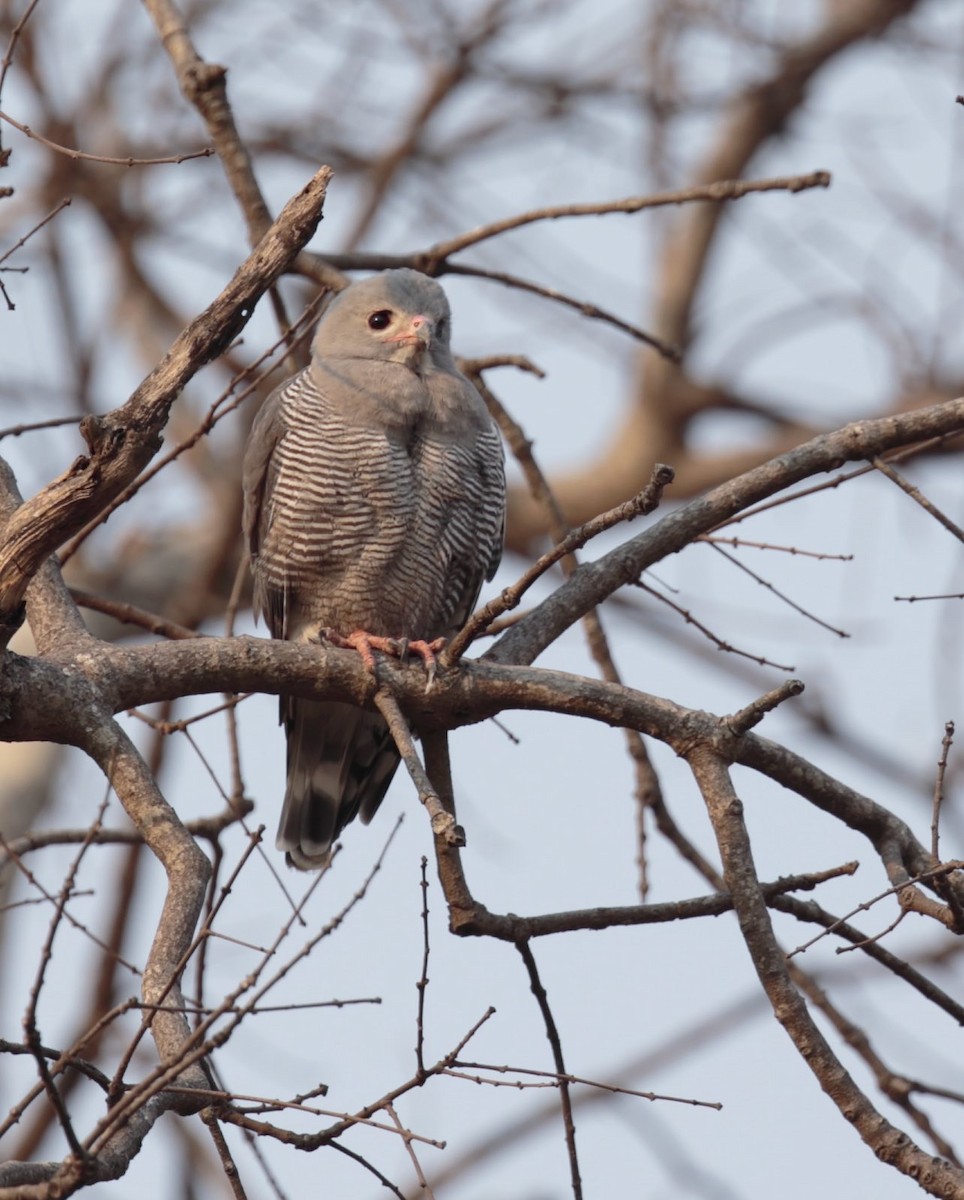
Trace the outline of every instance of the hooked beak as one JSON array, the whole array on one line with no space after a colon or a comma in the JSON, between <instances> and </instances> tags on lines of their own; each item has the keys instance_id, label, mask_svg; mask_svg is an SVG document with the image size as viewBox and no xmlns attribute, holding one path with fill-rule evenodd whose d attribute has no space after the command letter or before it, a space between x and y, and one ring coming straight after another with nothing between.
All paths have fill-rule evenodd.
<instances>
[{"instance_id":1,"label":"hooked beak","mask_svg":"<svg viewBox=\"0 0 964 1200\"><path fill-rule=\"evenodd\" d=\"M405 330L389 340L394 343L413 346L424 351L429 345L432 338L432 325L430 319L421 314L412 317Z\"/></svg>"}]
</instances>

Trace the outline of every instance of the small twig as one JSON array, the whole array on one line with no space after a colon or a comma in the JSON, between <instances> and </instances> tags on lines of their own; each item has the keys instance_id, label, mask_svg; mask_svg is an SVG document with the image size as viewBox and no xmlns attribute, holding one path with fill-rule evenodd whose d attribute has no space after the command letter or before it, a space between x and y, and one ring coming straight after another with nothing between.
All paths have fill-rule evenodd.
<instances>
[{"instance_id":1,"label":"small twig","mask_svg":"<svg viewBox=\"0 0 964 1200\"><path fill-rule=\"evenodd\" d=\"M674 479L674 470L663 464L656 464L649 482L644 489L631 499L595 517L571 532L530 566L518 581L477 611L444 650L441 659L444 666L450 666L458 661L469 645L496 618L516 607L530 587L557 562L581 547L593 538L616 525L650 513L659 505L663 491Z\"/></svg>"},{"instance_id":2,"label":"small twig","mask_svg":"<svg viewBox=\"0 0 964 1200\"><path fill-rule=\"evenodd\" d=\"M833 490L842 485L874 471L875 467L869 462L859 467L838 473L826 481L800 488L785 495L762 501L720 522L711 532L738 524L749 518L783 505L826 491ZM960 430L924 439L887 454L886 461L892 463L910 460L920 455L940 448L960 436Z\"/></svg>"},{"instance_id":3,"label":"small twig","mask_svg":"<svg viewBox=\"0 0 964 1200\"><path fill-rule=\"evenodd\" d=\"M798 556L831 561L850 562L854 560L854 554L836 554L806 550L795 547L743 539L735 536L726 538L708 534L698 536L694 541L726 545L736 548L750 548L787 553L792 556Z\"/></svg>"},{"instance_id":4,"label":"small twig","mask_svg":"<svg viewBox=\"0 0 964 1200\"><path fill-rule=\"evenodd\" d=\"M902 601L910 603L933 600L941 600L964 599L964 593L957 593L955 594L941 594L917 596L916 595L906 596L893 596L894 601Z\"/></svg>"},{"instance_id":5,"label":"small twig","mask_svg":"<svg viewBox=\"0 0 964 1200\"><path fill-rule=\"evenodd\" d=\"M801 694L806 687L800 679L789 679L761 696L742 709L728 717L723 718L722 723L735 736L742 736L759 723L765 715L786 701Z\"/></svg>"},{"instance_id":6,"label":"small twig","mask_svg":"<svg viewBox=\"0 0 964 1200\"><path fill-rule=\"evenodd\" d=\"M371 1163L367 1159L338 1142L330 1142L331 1148L345 1155L373 1174L383 1187L390 1191L399 1200L405 1200L405 1196L396 1185L385 1176Z\"/></svg>"},{"instance_id":7,"label":"small twig","mask_svg":"<svg viewBox=\"0 0 964 1200\"><path fill-rule=\"evenodd\" d=\"M136 975L140 975L140 970L132 963L114 951L82 922L75 918L67 908L60 906L60 900L52 895L37 878L23 863L19 851L0 834L0 848L4 853L0 862L13 862L29 884L39 892L45 901L58 907L59 918L64 919L74 928L83 934L103 951L114 955L115 961ZM81 843L82 845L97 844L101 841L100 831L96 823L77 837L68 839L71 844ZM23 840L30 840L32 844L36 839L17 839L17 848ZM135 834L130 840L138 840Z\"/></svg>"},{"instance_id":8,"label":"small twig","mask_svg":"<svg viewBox=\"0 0 964 1200\"><path fill-rule=\"evenodd\" d=\"M949 751L953 742L955 731L955 725L953 721L946 721L944 729L944 735L941 745L941 753L937 766L933 798L931 830L931 853L936 862L940 862L939 847L939 827L941 811L944 795L944 781Z\"/></svg>"},{"instance_id":9,"label":"small twig","mask_svg":"<svg viewBox=\"0 0 964 1200\"><path fill-rule=\"evenodd\" d=\"M761 666L769 666L782 671L792 671L796 669L794 665L780 664L763 656L738 648L716 634L707 626L693 615L691 611L639 579L634 586L645 592L677 613L683 618L686 624L691 625L700 633L715 645L721 652L732 653L756 663Z\"/></svg>"},{"instance_id":10,"label":"small twig","mask_svg":"<svg viewBox=\"0 0 964 1200\"><path fill-rule=\"evenodd\" d=\"M421 912L423 940L423 950L421 974L416 986L418 994L416 1058L418 1075L425 1075L424 1056L424 1011L425 997L428 984L428 964L430 948L429 938L428 905L427 858L423 855L421 859L421 874L422 908Z\"/></svg>"},{"instance_id":11,"label":"small twig","mask_svg":"<svg viewBox=\"0 0 964 1200\"><path fill-rule=\"evenodd\" d=\"M170 164L177 164L190 160L214 155L214 147L207 147L200 150L164 157L142 159L131 157L116 157L93 154L63 146L51 140L25 124L19 122L5 112L0 111L0 120L4 121L28 137L75 161L81 160L125 167Z\"/></svg>"},{"instance_id":12,"label":"small twig","mask_svg":"<svg viewBox=\"0 0 964 1200\"><path fill-rule=\"evenodd\" d=\"M220 1126L215 1112L210 1109L204 1109L200 1115L212 1138L223 1170L231 1188L235 1200L247 1200L246 1193L241 1181L237 1166Z\"/></svg>"},{"instance_id":13,"label":"small twig","mask_svg":"<svg viewBox=\"0 0 964 1200\"><path fill-rule=\"evenodd\" d=\"M401 1132L392 1126L372 1119L371 1112L388 1110L394 1097L384 1100L363 1115L326 1109L301 1103L215 1089L195 1088L189 1094L196 1096L209 1096L211 1100L223 1103L238 1101L254 1101L258 1107L251 1109L236 1107L232 1115L248 1115L252 1112L264 1112L288 1110L337 1119L347 1126L360 1124L371 1128L390 1133ZM408 1138L444 1150L446 1142L406 1131ZM229 1115L223 1112L218 1114L224 1119ZM178 1090L176 1086L170 1090Z\"/></svg>"},{"instance_id":14,"label":"small twig","mask_svg":"<svg viewBox=\"0 0 964 1200\"><path fill-rule=\"evenodd\" d=\"M405 1127L398 1116L393 1104L389 1102L385 1110L395 1125L413 1165L422 1193L430 1200L434 1200L434 1193L429 1185L416 1155L413 1144L414 1136Z\"/></svg>"},{"instance_id":15,"label":"small twig","mask_svg":"<svg viewBox=\"0 0 964 1200\"><path fill-rule=\"evenodd\" d=\"M847 922L859 912L869 912L870 908L889 896L896 895L903 908L909 910L914 907L904 900L904 893L913 891L913 885L944 876L956 871L964 869L964 860L952 860L920 874L907 878L883 891L869 900L862 902L820 932L811 939L786 954L787 960L811 948L815 943L835 932L839 926ZM880 935L876 935L859 944L864 945L876 940Z\"/></svg>"},{"instance_id":16,"label":"small twig","mask_svg":"<svg viewBox=\"0 0 964 1200\"><path fill-rule=\"evenodd\" d=\"M955 537L964 544L964 530L949 518L929 500L925 497L921 491L902 476L888 463L878 456L870 460L874 468L894 483L917 503Z\"/></svg>"},{"instance_id":17,"label":"small twig","mask_svg":"<svg viewBox=\"0 0 964 1200\"><path fill-rule=\"evenodd\" d=\"M457 358L457 365L464 374L471 376L478 376L484 371L490 369L510 366L541 379L546 378L546 372L539 367L526 356L510 354L504 354L473 358Z\"/></svg>"},{"instance_id":18,"label":"small twig","mask_svg":"<svg viewBox=\"0 0 964 1200\"><path fill-rule=\"evenodd\" d=\"M572 1190L574 1200L582 1200L583 1193L575 1139L575 1129L572 1112L572 1106L568 1080L569 1076L565 1066L561 1042L545 989L542 983L534 957L527 941L520 941L515 944L529 976L531 990L537 1001L542 1015L558 1078L559 1093L564 1125L564 1134L568 1152Z\"/></svg>"},{"instance_id":19,"label":"small twig","mask_svg":"<svg viewBox=\"0 0 964 1200\"><path fill-rule=\"evenodd\" d=\"M174 721L154 719L136 709L127 710L127 716L140 720L162 735L167 736L177 732L184 732L192 725L225 711L233 711L240 704L258 694L249 691L249 693L233 694L221 704L190 717L179 719Z\"/></svg>"},{"instance_id":20,"label":"small twig","mask_svg":"<svg viewBox=\"0 0 964 1200\"><path fill-rule=\"evenodd\" d=\"M385 687L380 687L374 697L374 702L383 716L421 801L429 813L433 833L442 837L448 845L461 846L465 843L464 831L457 824L453 815L445 809L418 756L409 727L394 696Z\"/></svg>"},{"instance_id":21,"label":"small twig","mask_svg":"<svg viewBox=\"0 0 964 1200\"><path fill-rule=\"evenodd\" d=\"M112 600L75 588L69 588L70 595L78 606L107 615L123 623L137 626L157 635L174 639L195 639L205 636L197 631L131 604Z\"/></svg>"},{"instance_id":22,"label":"small twig","mask_svg":"<svg viewBox=\"0 0 964 1200\"><path fill-rule=\"evenodd\" d=\"M0 430L0 439L7 437L19 437L25 433L70 425L76 425L82 420L82 416L71 416L69 417L53 418L48 420L9 427Z\"/></svg>"},{"instance_id":23,"label":"small twig","mask_svg":"<svg viewBox=\"0 0 964 1200\"><path fill-rule=\"evenodd\" d=\"M436 261L443 260L469 247L523 226L541 221L583 216L594 216L619 213L632 214L647 209L699 201L717 202L738 199L750 193L780 190L798 192L817 187L827 188L832 177L827 171L817 171L807 175L776 178L755 181L727 180L674 191L607 202L583 203L543 207L494 222L437 244L426 252L426 258Z\"/></svg>"},{"instance_id":24,"label":"small twig","mask_svg":"<svg viewBox=\"0 0 964 1200\"><path fill-rule=\"evenodd\" d=\"M36 224L0 257L0 264L2 264L27 242L30 238L57 216L63 209L71 204L72 198L68 197L63 199L44 217Z\"/></svg>"},{"instance_id":25,"label":"small twig","mask_svg":"<svg viewBox=\"0 0 964 1200\"><path fill-rule=\"evenodd\" d=\"M73 1155L82 1160L87 1157L74 1130L72 1121L64 1100L54 1082L45 1056L41 1049L41 1040L36 1018L37 1008L47 969L52 957L54 940L66 911L66 904L73 892L74 884L80 865L91 844L92 836L100 826L109 801L111 787L109 778L107 790L90 829L90 834L80 846L69 867L55 905L55 909L43 945L36 975L29 994L27 1009L23 1019L26 1044L32 1052L44 1089L57 1116Z\"/></svg>"},{"instance_id":26,"label":"small twig","mask_svg":"<svg viewBox=\"0 0 964 1200\"><path fill-rule=\"evenodd\" d=\"M303 1002L295 1002L278 1005L258 1005L254 1007L245 1006L243 1010L246 1015L258 1015L266 1013L299 1011L323 1008L342 1008L359 1005L380 1005L383 998L375 996L343 999L339 998L325 1001ZM131 1007L141 1010L149 1010L170 1012L176 1011L194 1015L207 1015L215 1011L212 1006L185 1004L177 1007L164 1004L150 1004L140 1001L132 1001ZM227 1008L218 1005L219 1013L238 1013L242 1011L241 1005ZM230 941L240 941L223 934L212 934ZM326 1087L314 1094L325 1094Z\"/></svg>"},{"instance_id":27,"label":"small twig","mask_svg":"<svg viewBox=\"0 0 964 1200\"><path fill-rule=\"evenodd\" d=\"M7 46L0 68L0 91L1 93L8 72L13 60L16 49L24 28L29 20L40 0L29 0L22 14L13 27L11 31Z\"/></svg>"},{"instance_id":28,"label":"small twig","mask_svg":"<svg viewBox=\"0 0 964 1200\"><path fill-rule=\"evenodd\" d=\"M528 1068L458 1060L444 1073L454 1077L469 1078L473 1082L495 1086L508 1086L520 1089L532 1086L557 1087L562 1078L557 1073ZM663 1101L722 1110L722 1102L708 1101L644 1091L569 1074L565 1078L568 1083L584 1086L613 1094L625 1095L651 1101ZM548 1082L534 1085L515 1080L493 1080L480 1076L472 1077L458 1074L467 1070L489 1071L494 1073L532 1076Z\"/></svg>"},{"instance_id":29,"label":"small twig","mask_svg":"<svg viewBox=\"0 0 964 1200\"><path fill-rule=\"evenodd\" d=\"M907 915L909 910L903 908L891 923L883 929L872 935L846 946L839 946L835 948L835 954L840 955L862 949L881 940L895 930Z\"/></svg>"},{"instance_id":30,"label":"small twig","mask_svg":"<svg viewBox=\"0 0 964 1200\"><path fill-rule=\"evenodd\" d=\"M797 603L743 563L735 556L723 549L719 544L709 543L715 551L739 569L748 575L756 582L803 616L820 626L842 638L849 638L850 634L832 625Z\"/></svg>"},{"instance_id":31,"label":"small twig","mask_svg":"<svg viewBox=\"0 0 964 1200\"><path fill-rule=\"evenodd\" d=\"M449 273L493 281L555 301L576 310L584 317L604 322L650 346L668 360L678 363L681 359L681 352L679 348L668 343L638 326L626 321L612 313L589 302L577 299L555 289L529 281L507 273L468 266L448 263L445 270Z\"/></svg>"}]
</instances>

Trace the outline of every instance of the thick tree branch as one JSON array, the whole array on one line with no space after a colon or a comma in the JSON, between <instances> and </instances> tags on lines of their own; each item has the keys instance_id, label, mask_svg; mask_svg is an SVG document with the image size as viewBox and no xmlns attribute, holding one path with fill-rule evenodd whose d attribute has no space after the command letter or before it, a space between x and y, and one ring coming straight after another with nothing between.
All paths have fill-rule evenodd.
<instances>
[{"instance_id":1,"label":"thick tree branch","mask_svg":"<svg viewBox=\"0 0 964 1200\"><path fill-rule=\"evenodd\" d=\"M582 565L567 583L515 625L486 653L486 658L501 662L530 663L578 618L622 587L636 581L644 571L743 510L810 476L838 468L845 462L868 460L887 451L933 437L964 433L964 397L916 411L854 422L839 430L818 437L723 484L671 514L595 562Z\"/></svg>"},{"instance_id":2,"label":"thick tree branch","mask_svg":"<svg viewBox=\"0 0 964 1200\"><path fill-rule=\"evenodd\" d=\"M917 1181L922 1188L936 1196L959 1196L964 1190L964 1170L925 1152L880 1114L843 1066L813 1020L802 996L793 984L783 951L777 943L755 870L749 837L743 820L742 805L732 785L725 761L706 746L699 746L687 758L708 807L723 862L724 877L732 897L742 933L761 984L770 1001L775 1017L783 1026L820 1085L876 1156Z\"/></svg>"}]
</instances>

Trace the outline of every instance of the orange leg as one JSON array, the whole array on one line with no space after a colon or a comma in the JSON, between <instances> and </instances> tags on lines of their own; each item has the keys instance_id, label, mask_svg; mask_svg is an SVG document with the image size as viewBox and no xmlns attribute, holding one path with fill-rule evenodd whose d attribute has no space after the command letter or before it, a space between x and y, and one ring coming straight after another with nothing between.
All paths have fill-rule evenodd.
<instances>
[{"instance_id":1,"label":"orange leg","mask_svg":"<svg viewBox=\"0 0 964 1200\"><path fill-rule=\"evenodd\" d=\"M324 629L322 633L326 640L335 646L357 650L368 670L376 676L376 662L373 651L378 650L404 661L410 651L414 653L423 661L428 679L427 689L432 686L437 672L437 653L445 646L446 638L438 638L433 641L398 639L371 634L363 630L357 630L345 636L332 629Z\"/></svg>"}]
</instances>

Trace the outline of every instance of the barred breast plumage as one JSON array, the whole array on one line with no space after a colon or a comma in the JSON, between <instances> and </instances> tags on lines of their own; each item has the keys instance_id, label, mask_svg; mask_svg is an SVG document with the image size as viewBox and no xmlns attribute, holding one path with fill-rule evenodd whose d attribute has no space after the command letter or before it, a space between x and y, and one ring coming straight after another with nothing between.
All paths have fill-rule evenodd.
<instances>
[{"instance_id":1,"label":"barred breast plumage","mask_svg":"<svg viewBox=\"0 0 964 1200\"><path fill-rule=\"evenodd\" d=\"M478 393L455 368L449 349L449 308L441 287L412 270L392 271L351 285L333 301L318 327L308 368L282 385L268 398L253 427L244 459L245 529L254 573L255 603L275 637L309 639L328 626L345 635L358 630L396 638L427 639L453 634L471 613L484 578L491 578L501 554L505 488L501 441ZM381 716L343 704L309 702L291 698L281 701L288 740L288 783L277 843L296 867L309 868L326 864L333 839L357 813L367 822L379 805L399 760Z\"/></svg>"}]
</instances>

